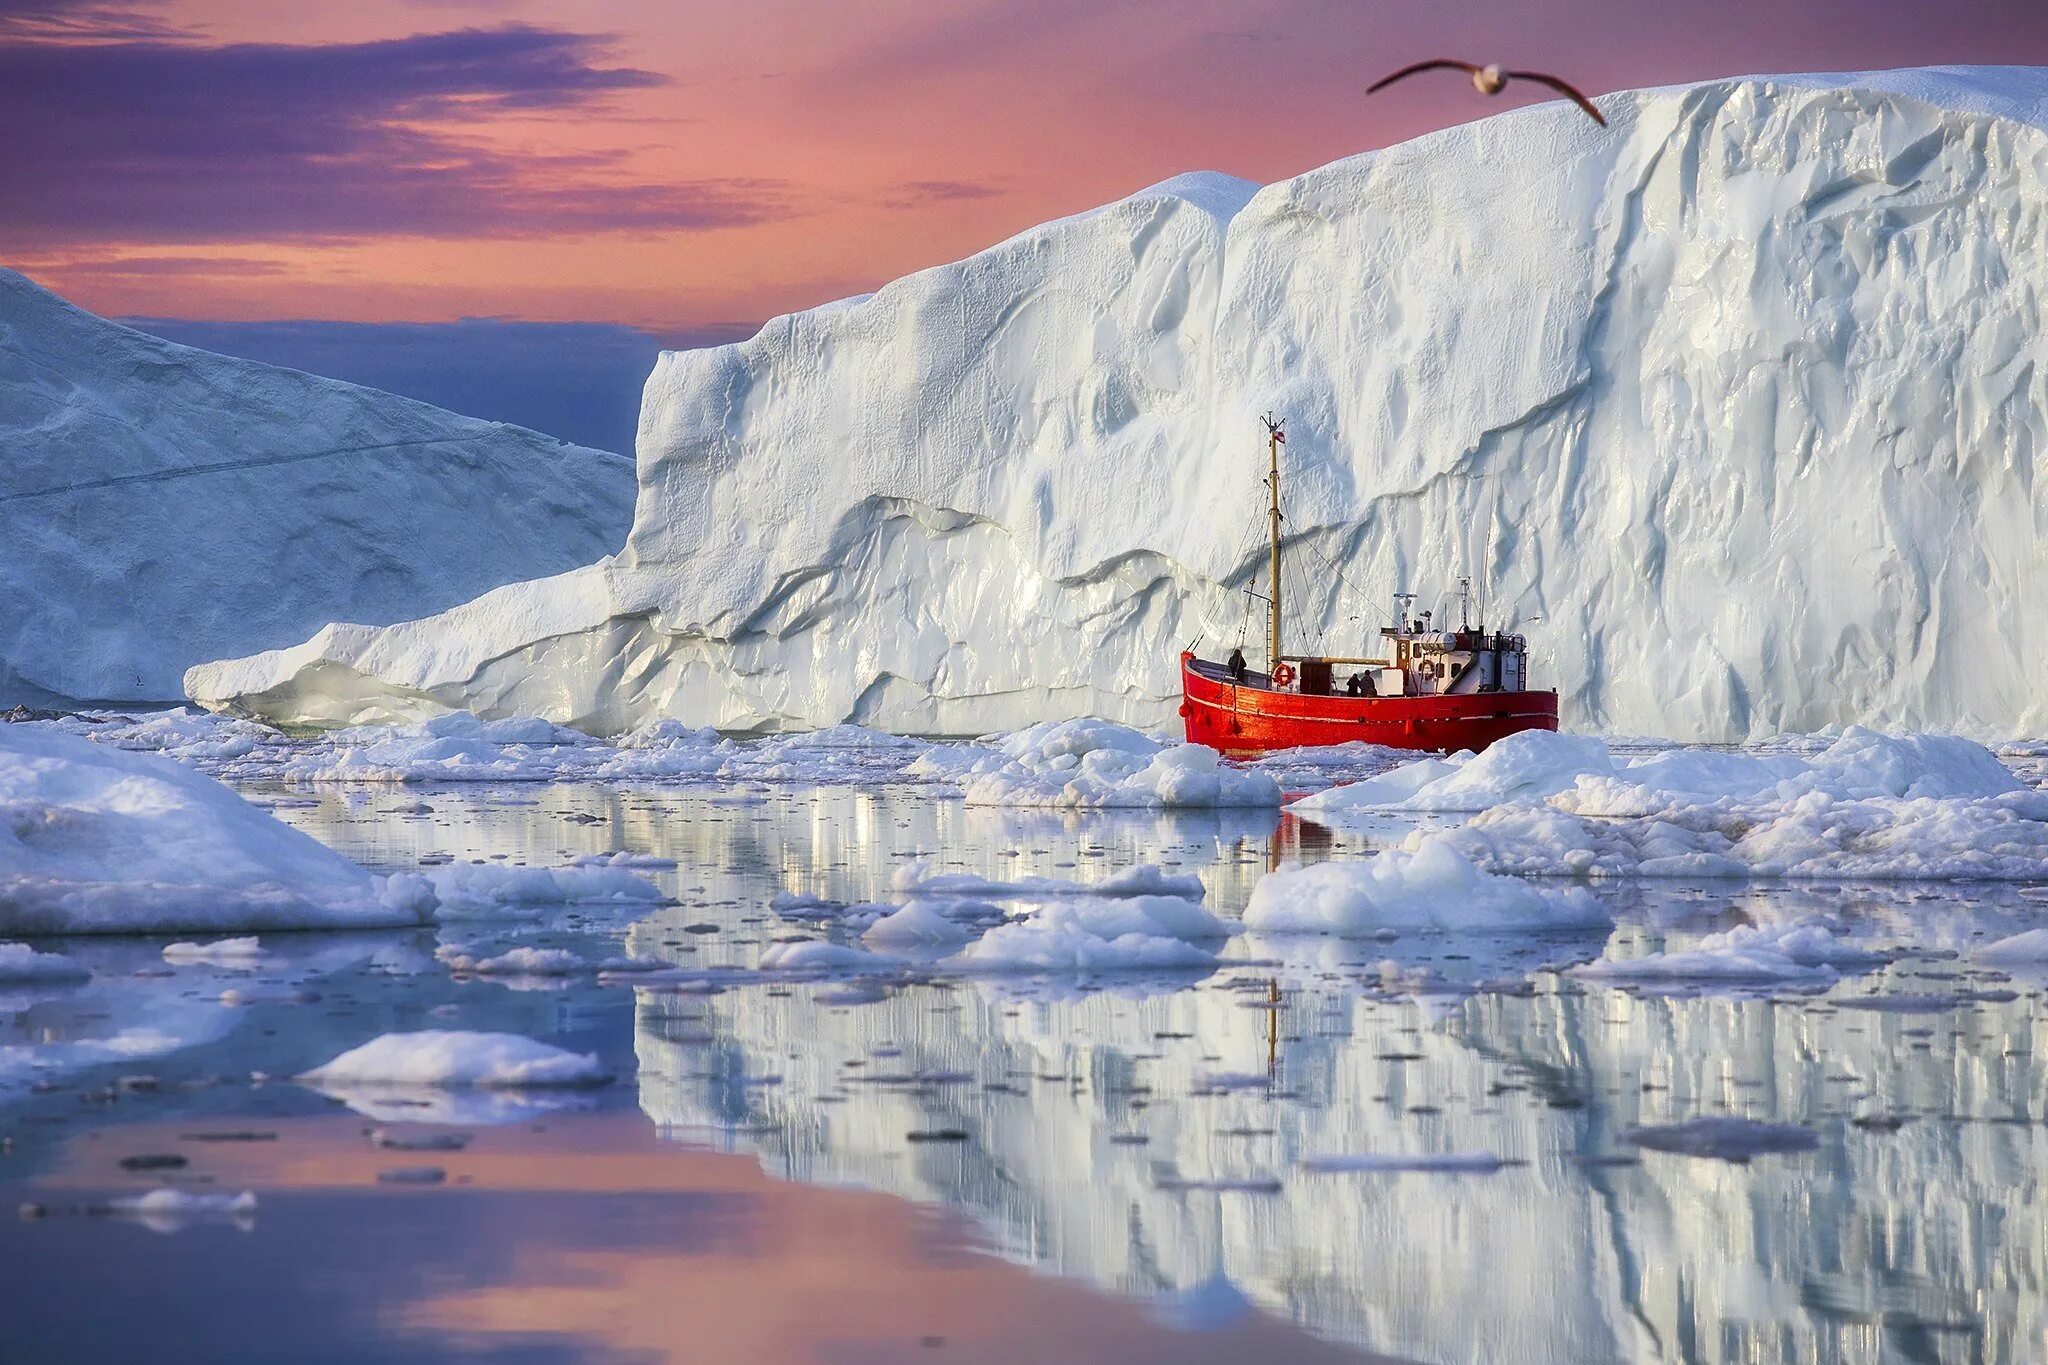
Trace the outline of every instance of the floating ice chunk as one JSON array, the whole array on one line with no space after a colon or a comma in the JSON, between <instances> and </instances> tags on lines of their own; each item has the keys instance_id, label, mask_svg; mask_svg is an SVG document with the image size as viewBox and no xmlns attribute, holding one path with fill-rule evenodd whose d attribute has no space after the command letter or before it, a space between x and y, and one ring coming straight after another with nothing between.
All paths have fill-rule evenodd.
<instances>
[{"instance_id":1,"label":"floating ice chunk","mask_svg":"<svg viewBox=\"0 0 2048 1365\"><path fill-rule=\"evenodd\" d=\"M1218 961L1217 949L1233 927L1194 902L1164 895L1115 898L1064 897L1034 908L1026 918L993 928L965 950L941 965L948 970L967 972L1033 972L1179 970L1213 967Z\"/></svg>"},{"instance_id":2,"label":"floating ice chunk","mask_svg":"<svg viewBox=\"0 0 2048 1365\"><path fill-rule=\"evenodd\" d=\"M1832 982L1842 967L1872 966L1885 960L1884 955L1843 939L1833 921L1807 917L1780 924L1746 925L1705 936L1692 949L1654 953L1632 959L1604 959L1570 968L1568 975L1610 982L1756 984L1805 981Z\"/></svg>"},{"instance_id":3,"label":"floating ice chunk","mask_svg":"<svg viewBox=\"0 0 2048 1365\"><path fill-rule=\"evenodd\" d=\"M435 914L443 920L504 918L532 918L551 907L590 903L645 904L663 900L663 892L652 883L623 868L604 866L553 868L512 867L494 863L451 864L430 869L424 874L433 887L438 904Z\"/></svg>"},{"instance_id":4,"label":"floating ice chunk","mask_svg":"<svg viewBox=\"0 0 2048 1365\"><path fill-rule=\"evenodd\" d=\"M1763 1122L1733 1117L1714 1116L1697 1118L1676 1124L1629 1127L1619 1133L1620 1141L1654 1151L1743 1163L1757 1155L1806 1152L1817 1149L1820 1137L1811 1129L1796 1125Z\"/></svg>"},{"instance_id":5,"label":"floating ice chunk","mask_svg":"<svg viewBox=\"0 0 2048 1365\"><path fill-rule=\"evenodd\" d=\"M889 958L845 945L818 940L803 940L794 942L772 944L761 953L758 964L761 971L793 973L831 973L880 969L895 970L902 965Z\"/></svg>"},{"instance_id":6,"label":"floating ice chunk","mask_svg":"<svg viewBox=\"0 0 2048 1365\"><path fill-rule=\"evenodd\" d=\"M1518 879L1488 873L1439 836L1429 836L1407 848L1387 850L1362 861L1331 861L1305 866L1289 864L1264 876L1254 888L1242 919L1246 927L1265 933L1307 932L1363 937L1383 931L1528 931L1603 925L1612 918L1585 889L1540 887Z\"/></svg>"},{"instance_id":7,"label":"floating ice chunk","mask_svg":"<svg viewBox=\"0 0 2048 1365\"><path fill-rule=\"evenodd\" d=\"M2048 963L2048 928L2026 931L2000 939L1975 950L1971 955L1976 960L1994 965L2015 965Z\"/></svg>"},{"instance_id":8,"label":"floating ice chunk","mask_svg":"<svg viewBox=\"0 0 2048 1365\"><path fill-rule=\"evenodd\" d=\"M1503 738L1480 754L1459 753L1445 760L1426 758L1355 784L1332 788L1299 801L1292 807L1303 812L1325 814L1358 809L1392 809L1451 812L1474 811L1513 801L1540 799L1569 787L1581 774L1610 772L1614 765L1605 743L1597 738L1544 731L1529 731Z\"/></svg>"},{"instance_id":9,"label":"floating ice chunk","mask_svg":"<svg viewBox=\"0 0 2048 1365\"><path fill-rule=\"evenodd\" d=\"M1507 1160L1494 1154L1473 1152L1411 1155L1381 1153L1363 1154L1330 1154L1305 1157L1298 1163L1303 1170L1318 1174L1386 1173L1492 1174L1511 1165Z\"/></svg>"},{"instance_id":10,"label":"floating ice chunk","mask_svg":"<svg viewBox=\"0 0 2048 1365\"><path fill-rule=\"evenodd\" d=\"M484 1032L427 1030L384 1034L296 1078L330 1093L360 1087L467 1087L490 1088L583 1087L607 1084L611 1078L595 1055L574 1053L521 1035Z\"/></svg>"},{"instance_id":11,"label":"floating ice chunk","mask_svg":"<svg viewBox=\"0 0 2048 1365\"><path fill-rule=\"evenodd\" d=\"M1007 881L988 879L972 873L934 871L929 859L919 858L899 867L891 882L896 892L913 895L968 895L989 898L1032 898L1068 895L1110 896L1161 895L1200 901L1207 892L1201 879L1191 874L1173 874L1154 864L1137 864L1097 882L1087 882L1041 877L1027 877Z\"/></svg>"},{"instance_id":12,"label":"floating ice chunk","mask_svg":"<svg viewBox=\"0 0 2048 1365\"><path fill-rule=\"evenodd\" d=\"M864 941L883 944L915 944L948 945L964 943L973 936L972 930L949 916L929 901L920 900L911 903L877 920L866 928L862 936Z\"/></svg>"},{"instance_id":13,"label":"floating ice chunk","mask_svg":"<svg viewBox=\"0 0 2048 1365\"><path fill-rule=\"evenodd\" d=\"M43 725L0 725L0 934L209 932L416 925L422 920L418 884L398 879L383 881L247 802L219 782L163 757L94 743Z\"/></svg>"},{"instance_id":14,"label":"floating ice chunk","mask_svg":"<svg viewBox=\"0 0 2048 1365\"><path fill-rule=\"evenodd\" d=\"M1002 738L993 753L977 761L957 776L968 804L1069 807L1201 807L1278 806L1280 787L1269 774L1230 765L1205 746L1165 743L1128 727L1092 718L1044 723Z\"/></svg>"},{"instance_id":15,"label":"floating ice chunk","mask_svg":"<svg viewBox=\"0 0 2048 1365\"><path fill-rule=\"evenodd\" d=\"M262 964L266 957L259 938L254 935L217 940L211 943L179 942L168 945L161 951L165 962L180 965L202 964L241 967L253 967Z\"/></svg>"},{"instance_id":16,"label":"floating ice chunk","mask_svg":"<svg viewBox=\"0 0 2048 1365\"><path fill-rule=\"evenodd\" d=\"M653 871L675 869L679 865L676 859L649 853L621 850L609 853L596 853L580 855L571 860L570 867L610 867Z\"/></svg>"},{"instance_id":17,"label":"floating ice chunk","mask_svg":"<svg viewBox=\"0 0 2048 1365\"><path fill-rule=\"evenodd\" d=\"M436 954L452 971L485 975L518 976L563 976L580 974L593 969L577 954L568 950L520 946L494 957L480 959L460 951L440 950Z\"/></svg>"},{"instance_id":18,"label":"floating ice chunk","mask_svg":"<svg viewBox=\"0 0 2048 1365\"><path fill-rule=\"evenodd\" d=\"M74 959L58 953L39 952L26 943L0 943L0 983L12 985L26 984L83 982L91 977L90 970Z\"/></svg>"},{"instance_id":19,"label":"floating ice chunk","mask_svg":"<svg viewBox=\"0 0 2048 1365\"><path fill-rule=\"evenodd\" d=\"M1613 816L1607 804L1590 819L1567 810L1577 793L1564 793L1544 805L1515 804L1484 811L1460 828L1437 835L1493 871L1539 876L1760 877L1895 880L2030 880L2048 877L2048 799L2033 791L1960 799L1843 799L1812 790L1785 803L1772 798L1681 801L1656 808L1653 815Z\"/></svg>"},{"instance_id":20,"label":"floating ice chunk","mask_svg":"<svg viewBox=\"0 0 2048 1365\"><path fill-rule=\"evenodd\" d=\"M173 1232L192 1222L223 1220L246 1226L254 1221L258 1207L257 1197L251 1190L235 1194L198 1192L165 1187L134 1196L121 1196L110 1199L105 1208L114 1215L136 1219L154 1231Z\"/></svg>"}]
</instances>

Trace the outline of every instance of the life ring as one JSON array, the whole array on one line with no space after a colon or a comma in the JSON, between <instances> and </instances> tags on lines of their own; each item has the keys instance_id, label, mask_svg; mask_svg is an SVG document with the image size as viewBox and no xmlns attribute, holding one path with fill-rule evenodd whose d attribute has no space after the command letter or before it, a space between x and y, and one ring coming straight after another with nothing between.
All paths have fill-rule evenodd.
<instances>
[{"instance_id":1,"label":"life ring","mask_svg":"<svg viewBox=\"0 0 2048 1365\"><path fill-rule=\"evenodd\" d=\"M1278 687L1286 687L1294 682L1296 675L1296 671L1292 665L1283 661L1274 668L1271 675L1274 685Z\"/></svg>"}]
</instances>

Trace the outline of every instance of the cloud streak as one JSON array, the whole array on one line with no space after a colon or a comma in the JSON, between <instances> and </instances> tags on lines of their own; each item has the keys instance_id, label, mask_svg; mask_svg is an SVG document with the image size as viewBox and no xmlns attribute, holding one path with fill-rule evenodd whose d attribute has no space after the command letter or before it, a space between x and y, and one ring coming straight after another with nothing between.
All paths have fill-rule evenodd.
<instances>
[{"instance_id":1,"label":"cloud streak","mask_svg":"<svg viewBox=\"0 0 2048 1365\"><path fill-rule=\"evenodd\" d=\"M137 239L173 242L344 240L396 235L463 237L618 231L671 232L749 225L787 213L782 183L766 179L711 179L675 184L636 183L624 176L620 153L508 152L487 140L494 120L540 112L556 118L601 114L613 96L666 84L664 76L631 67L606 65L605 42L589 36L521 24L355 43L200 45L168 42L0 43L0 184L0 243L13 247Z\"/></svg>"}]
</instances>

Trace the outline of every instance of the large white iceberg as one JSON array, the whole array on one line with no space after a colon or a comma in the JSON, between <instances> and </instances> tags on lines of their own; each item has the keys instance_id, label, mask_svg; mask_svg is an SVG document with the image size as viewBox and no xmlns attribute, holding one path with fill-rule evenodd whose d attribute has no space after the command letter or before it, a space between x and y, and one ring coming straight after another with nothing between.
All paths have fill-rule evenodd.
<instances>
[{"instance_id":1,"label":"large white iceberg","mask_svg":"<svg viewBox=\"0 0 2048 1365\"><path fill-rule=\"evenodd\" d=\"M184 669L203 660L291 644L333 620L386 623L445 609L505 582L586 564L618 548L629 525L633 479L625 458L346 383L177 345L89 315L12 272L0 268L0 603L0 700L179 698Z\"/></svg>"},{"instance_id":2,"label":"large white iceberg","mask_svg":"<svg viewBox=\"0 0 2048 1365\"><path fill-rule=\"evenodd\" d=\"M1538 681L1558 686L1569 726L1729 740L1838 722L2017 733L2048 724L2048 635L2031 625L2048 590L2044 297L2048 297L2048 70L1936 67L1889 73L1736 79L1606 96L1604 130L1564 103L1521 109L1259 187L1215 174L1188 175L846 302L774 320L747 343L663 356L644 392L635 526L620 557L385 630L335 626L302 646L192 670L186 687L201 702L298 722L415 719L443 708L532 713L607 731L666 716L730 727L806 727L846 720L911 732L974 733L1085 713L1152 726L1172 722L1181 647L1228 648L1260 556L1247 523L1262 497L1257 413L1286 414L1289 535L1300 567L1339 562L1366 601L1319 569L1293 587L1298 642L1360 652L1394 588L1434 593L1463 571L1481 583L1495 622L1531 635Z\"/></svg>"}]
</instances>

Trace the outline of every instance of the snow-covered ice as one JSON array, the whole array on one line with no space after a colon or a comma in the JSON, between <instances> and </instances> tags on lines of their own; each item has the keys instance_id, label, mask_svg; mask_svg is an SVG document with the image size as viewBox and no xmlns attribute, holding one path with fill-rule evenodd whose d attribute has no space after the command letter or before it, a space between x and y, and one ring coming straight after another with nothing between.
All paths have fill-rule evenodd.
<instances>
[{"instance_id":1,"label":"snow-covered ice","mask_svg":"<svg viewBox=\"0 0 2048 1365\"><path fill-rule=\"evenodd\" d=\"M960 767L924 769L959 782L969 805L1079 807L1185 807L1278 806L1282 796L1277 782L1265 773L1225 763L1214 751L1198 745L1162 741L1125 726L1090 717L1037 724L998 739L988 753ZM919 764L937 764L940 755L926 755Z\"/></svg>"},{"instance_id":2,"label":"snow-covered ice","mask_svg":"<svg viewBox=\"0 0 2048 1365\"><path fill-rule=\"evenodd\" d=\"M424 881L410 876L379 878L252 805L217 781L169 759L94 743L43 725L0 725L0 933L21 934L245 931L420 924L429 897Z\"/></svg>"},{"instance_id":3,"label":"snow-covered ice","mask_svg":"<svg viewBox=\"0 0 2048 1365\"><path fill-rule=\"evenodd\" d=\"M240 967L253 967L261 964L266 956L257 935L228 938L206 943L183 941L167 945L162 951L163 960L174 965L210 965Z\"/></svg>"},{"instance_id":4,"label":"snow-covered ice","mask_svg":"<svg viewBox=\"0 0 2048 1365\"><path fill-rule=\"evenodd\" d=\"M1141 895L1111 898L1065 897L1035 906L1023 918L996 926L940 966L964 973L1109 972L1200 969L1216 966L1219 948L1235 928L1196 902L1170 896Z\"/></svg>"},{"instance_id":5,"label":"snow-covered ice","mask_svg":"<svg viewBox=\"0 0 2048 1365\"><path fill-rule=\"evenodd\" d=\"M424 1088L428 1087L533 1088L598 1086L608 1083L611 1076L595 1055L572 1052L519 1035L455 1030L423 1030L381 1035L297 1077L300 1081L334 1094L362 1087Z\"/></svg>"},{"instance_id":6,"label":"snow-covered ice","mask_svg":"<svg viewBox=\"0 0 2048 1365\"><path fill-rule=\"evenodd\" d=\"M1601 740L1536 732L1514 736L1475 758L1426 759L1365 782L1321 792L1294 804L1297 813L1340 824L1392 812L1476 811L1457 829L1408 835L1407 848L1440 841L1487 870L1531 876L1766 877L1910 880L2048 878L2048 793L2027 787L1985 747L1956 736L1881 733L1853 726L1815 746L1743 753L1677 748L1620 759Z\"/></svg>"},{"instance_id":7,"label":"snow-covered ice","mask_svg":"<svg viewBox=\"0 0 2048 1365\"><path fill-rule=\"evenodd\" d=\"M1531 635L1535 673L1575 728L1733 740L1848 721L2019 734L2048 730L2042 635L2019 626L2043 597L2043 336L2047 77L2039 67L1954 67L1854 74L1750 77L1604 95L1605 129L1562 102L1520 108L1260 186L1213 173L1183 176L857 298L771 321L748 342L663 355L643 396L635 525L620 555L388 629L337 627L295 647L194 668L188 695L282 720L417 719L440 708L533 712L611 732L664 716L752 729L857 722L916 733L981 733L1067 713L1170 723L1181 647L1236 639L1258 554L1241 514L1259 504L1258 412L1289 417L1287 504L1298 562L1339 561L1371 601L1320 575L1293 598L1298 639L1365 653L1387 592L1412 587L1433 607L1461 571L1481 579L1499 624Z\"/></svg>"},{"instance_id":8,"label":"snow-covered ice","mask_svg":"<svg viewBox=\"0 0 2048 1365\"><path fill-rule=\"evenodd\" d=\"M1413 848L1389 849L1363 860L1285 866L1264 876L1254 888L1242 918L1246 927L1264 933L1319 933L1348 936L1427 931L1528 932L1606 924L1610 916L1585 889L1548 887L1486 872L1439 835L1421 837Z\"/></svg>"},{"instance_id":9,"label":"snow-covered ice","mask_svg":"<svg viewBox=\"0 0 2048 1365\"><path fill-rule=\"evenodd\" d=\"M0 985L11 985L82 982L92 977L90 970L73 958L57 953L39 951L24 943L0 942Z\"/></svg>"},{"instance_id":10,"label":"snow-covered ice","mask_svg":"<svg viewBox=\"0 0 2048 1365\"><path fill-rule=\"evenodd\" d=\"M508 425L464 417L388 393L171 343L86 314L13 272L0 269L0 601L0 701L178 699L185 669L204 660L293 644L332 621L389 623L452 607L497 584L589 563L620 548L628 528L634 484L631 461Z\"/></svg>"}]
</instances>

